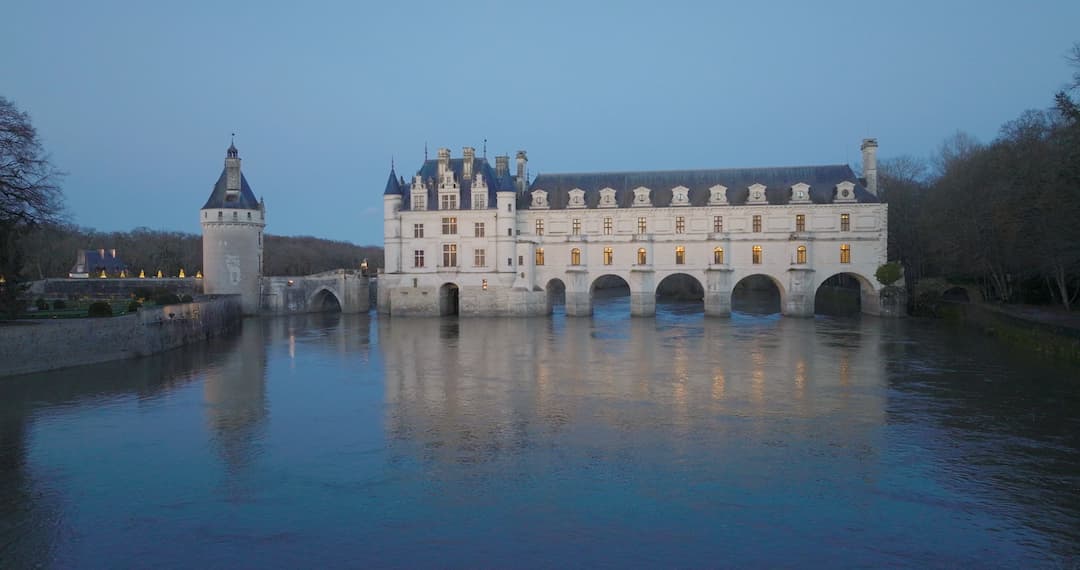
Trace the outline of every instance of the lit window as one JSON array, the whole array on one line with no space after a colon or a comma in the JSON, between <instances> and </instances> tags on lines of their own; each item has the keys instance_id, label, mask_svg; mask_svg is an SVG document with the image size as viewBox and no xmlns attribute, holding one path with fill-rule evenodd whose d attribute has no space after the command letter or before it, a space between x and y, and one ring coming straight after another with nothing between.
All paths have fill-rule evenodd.
<instances>
[{"instance_id":1,"label":"lit window","mask_svg":"<svg viewBox=\"0 0 1080 570\"><path fill-rule=\"evenodd\" d=\"M797 214L795 217L795 231L800 232L805 232L805 215L801 214Z\"/></svg>"},{"instance_id":2,"label":"lit window","mask_svg":"<svg viewBox=\"0 0 1080 570\"><path fill-rule=\"evenodd\" d=\"M682 216L677 216L675 223L675 233L680 234L685 233L685 218Z\"/></svg>"},{"instance_id":3,"label":"lit window","mask_svg":"<svg viewBox=\"0 0 1080 570\"><path fill-rule=\"evenodd\" d=\"M639 217L637 222L638 234L645 234L647 230L647 221L645 217Z\"/></svg>"},{"instance_id":4,"label":"lit window","mask_svg":"<svg viewBox=\"0 0 1080 570\"><path fill-rule=\"evenodd\" d=\"M424 257L425 253L424 250L414 250L414 267L422 268L425 264Z\"/></svg>"},{"instance_id":5,"label":"lit window","mask_svg":"<svg viewBox=\"0 0 1080 570\"><path fill-rule=\"evenodd\" d=\"M637 261L638 265L643 265L647 264L647 256L645 248L639 248L637 252Z\"/></svg>"},{"instance_id":6,"label":"lit window","mask_svg":"<svg viewBox=\"0 0 1080 570\"><path fill-rule=\"evenodd\" d=\"M752 232L761 232L762 228L761 215L754 215L752 219Z\"/></svg>"},{"instance_id":7,"label":"lit window","mask_svg":"<svg viewBox=\"0 0 1080 570\"><path fill-rule=\"evenodd\" d=\"M535 252L535 265L540 266L544 265L544 248L537 248Z\"/></svg>"},{"instance_id":8,"label":"lit window","mask_svg":"<svg viewBox=\"0 0 1080 570\"><path fill-rule=\"evenodd\" d=\"M573 248L571 251L571 259L570 264L576 266L581 264L581 250L578 248Z\"/></svg>"},{"instance_id":9,"label":"lit window","mask_svg":"<svg viewBox=\"0 0 1080 570\"><path fill-rule=\"evenodd\" d=\"M806 246L801 245L797 247L796 258L796 264L805 264L807 256L807 250Z\"/></svg>"},{"instance_id":10,"label":"lit window","mask_svg":"<svg viewBox=\"0 0 1080 570\"><path fill-rule=\"evenodd\" d=\"M414 224L414 238L424 238L424 224Z\"/></svg>"},{"instance_id":11,"label":"lit window","mask_svg":"<svg viewBox=\"0 0 1080 570\"><path fill-rule=\"evenodd\" d=\"M474 249L474 267L486 267L486 253L485 249Z\"/></svg>"},{"instance_id":12,"label":"lit window","mask_svg":"<svg viewBox=\"0 0 1080 570\"><path fill-rule=\"evenodd\" d=\"M540 236L544 235L544 219L536 219L535 222L535 235Z\"/></svg>"},{"instance_id":13,"label":"lit window","mask_svg":"<svg viewBox=\"0 0 1080 570\"><path fill-rule=\"evenodd\" d=\"M453 235L457 234L457 221L456 217L443 217L442 220L442 235Z\"/></svg>"},{"instance_id":14,"label":"lit window","mask_svg":"<svg viewBox=\"0 0 1080 570\"><path fill-rule=\"evenodd\" d=\"M840 231L850 231L850 215L846 213L841 214Z\"/></svg>"},{"instance_id":15,"label":"lit window","mask_svg":"<svg viewBox=\"0 0 1080 570\"><path fill-rule=\"evenodd\" d=\"M685 246L677 246L675 249L675 263L680 265L685 263Z\"/></svg>"},{"instance_id":16,"label":"lit window","mask_svg":"<svg viewBox=\"0 0 1080 570\"><path fill-rule=\"evenodd\" d=\"M613 223L612 218L608 217L604 217L603 230L605 235L611 235L613 232Z\"/></svg>"},{"instance_id":17,"label":"lit window","mask_svg":"<svg viewBox=\"0 0 1080 570\"><path fill-rule=\"evenodd\" d=\"M752 246L752 264L762 264L762 246L758 245Z\"/></svg>"},{"instance_id":18,"label":"lit window","mask_svg":"<svg viewBox=\"0 0 1080 570\"><path fill-rule=\"evenodd\" d=\"M485 222L474 222L474 237L485 237Z\"/></svg>"},{"instance_id":19,"label":"lit window","mask_svg":"<svg viewBox=\"0 0 1080 570\"><path fill-rule=\"evenodd\" d=\"M443 244L443 267L457 267L457 244Z\"/></svg>"},{"instance_id":20,"label":"lit window","mask_svg":"<svg viewBox=\"0 0 1080 570\"><path fill-rule=\"evenodd\" d=\"M613 248L609 247L605 247L603 251L603 261L604 265L613 265Z\"/></svg>"},{"instance_id":21,"label":"lit window","mask_svg":"<svg viewBox=\"0 0 1080 570\"><path fill-rule=\"evenodd\" d=\"M487 279L483 279L482 282L482 288L483 290L487 290L488 288L488 283Z\"/></svg>"},{"instance_id":22,"label":"lit window","mask_svg":"<svg viewBox=\"0 0 1080 570\"><path fill-rule=\"evenodd\" d=\"M842 244L840 250L840 262L846 264L851 262L851 248L849 244Z\"/></svg>"},{"instance_id":23,"label":"lit window","mask_svg":"<svg viewBox=\"0 0 1080 570\"><path fill-rule=\"evenodd\" d=\"M723 231L723 221L722 216L716 215L718 216L714 216L713 223L714 228L713 229L713 233L718 233Z\"/></svg>"},{"instance_id":24,"label":"lit window","mask_svg":"<svg viewBox=\"0 0 1080 570\"><path fill-rule=\"evenodd\" d=\"M572 219L572 235L579 235L581 228L581 219Z\"/></svg>"},{"instance_id":25,"label":"lit window","mask_svg":"<svg viewBox=\"0 0 1080 570\"><path fill-rule=\"evenodd\" d=\"M450 194L442 194L440 197L440 210L450 210L457 209L457 196Z\"/></svg>"},{"instance_id":26,"label":"lit window","mask_svg":"<svg viewBox=\"0 0 1080 570\"><path fill-rule=\"evenodd\" d=\"M413 210L426 210L426 197L419 195L415 195L413 198Z\"/></svg>"},{"instance_id":27,"label":"lit window","mask_svg":"<svg viewBox=\"0 0 1080 570\"><path fill-rule=\"evenodd\" d=\"M722 265L724 262L724 251L722 247L716 247L713 252L714 255L713 260L714 265Z\"/></svg>"}]
</instances>

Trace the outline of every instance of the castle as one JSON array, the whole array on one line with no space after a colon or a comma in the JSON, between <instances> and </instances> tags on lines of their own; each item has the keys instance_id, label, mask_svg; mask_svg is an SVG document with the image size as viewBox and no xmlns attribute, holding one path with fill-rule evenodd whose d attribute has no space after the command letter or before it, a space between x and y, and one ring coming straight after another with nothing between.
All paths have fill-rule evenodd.
<instances>
[{"instance_id":1,"label":"castle","mask_svg":"<svg viewBox=\"0 0 1080 570\"><path fill-rule=\"evenodd\" d=\"M627 172L544 174L528 182L526 152L516 154L516 173L510 173L508 156L496 156L494 166L467 146L458 160L442 147L435 160L426 160L408 182L392 169L384 191L385 273L379 277L378 308L391 316L416 315L524 316L548 314L555 299L565 294L567 316L591 315L593 293L601 279L619 278L630 287L632 315L654 315L657 289L666 278L688 276L701 284L706 315L729 316L734 287L749 276L766 276L780 292L782 313L791 316L813 316L816 291L830 278L844 274L860 283L862 312L878 314L882 287L872 276L886 260L887 208L877 197L876 139L865 139L862 145L863 177L857 177L848 165Z\"/></svg>"}]
</instances>

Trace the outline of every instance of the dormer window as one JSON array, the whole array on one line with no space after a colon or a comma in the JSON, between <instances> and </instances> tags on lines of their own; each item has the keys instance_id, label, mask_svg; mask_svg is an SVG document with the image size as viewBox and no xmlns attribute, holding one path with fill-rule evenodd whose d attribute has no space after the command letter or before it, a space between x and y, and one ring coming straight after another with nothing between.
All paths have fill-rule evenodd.
<instances>
[{"instance_id":1,"label":"dormer window","mask_svg":"<svg viewBox=\"0 0 1080 570\"><path fill-rule=\"evenodd\" d=\"M650 195L650 189L643 187L638 187L633 190L634 197L633 206L636 207L640 207L651 206Z\"/></svg>"},{"instance_id":2,"label":"dormer window","mask_svg":"<svg viewBox=\"0 0 1080 570\"><path fill-rule=\"evenodd\" d=\"M472 185L472 209L487 209L487 194L488 188L485 180L482 174L477 173L474 177Z\"/></svg>"},{"instance_id":3,"label":"dormer window","mask_svg":"<svg viewBox=\"0 0 1080 570\"><path fill-rule=\"evenodd\" d=\"M600 190L599 192L600 196L599 207L617 207L616 194L616 190L608 187Z\"/></svg>"},{"instance_id":4,"label":"dormer window","mask_svg":"<svg viewBox=\"0 0 1080 570\"><path fill-rule=\"evenodd\" d=\"M791 186L790 203L810 203L810 196L809 192L810 188L808 184L800 182Z\"/></svg>"},{"instance_id":5,"label":"dormer window","mask_svg":"<svg viewBox=\"0 0 1080 570\"><path fill-rule=\"evenodd\" d=\"M532 198L531 207L537 209L543 209L548 208L548 192L539 189L532 192Z\"/></svg>"},{"instance_id":6,"label":"dormer window","mask_svg":"<svg viewBox=\"0 0 1080 570\"><path fill-rule=\"evenodd\" d=\"M689 190L686 186L678 186L672 189L672 197L671 206L685 206L689 205L689 200L688 196Z\"/></svg>"},{"instance_id":7,"label":"dormer window","mask_svg":"<svg viewBox=\"0 0 1080 570\"><path fill-rule=\"evenodd\" d=\"M574 188L568 192L568 208L583 208L586 206L585 201L585 191L578 188Z\"/></svg>"},{"instance_id":8,"label":"dormer window","mask_svg":"<svg viewBox=\"0 0 1080 570\"><path fill-rule=\"evenodd\" d=\"M747 203L752 204L762 204L767 203L766 186L759 184L754 184L749 187L749 191Z\"/></svg>"},{"instance_id":9,"label":"dormer window","mask_svg":"<svg viewBox=\"0 0 1080 570\"><path fill-rule=\"evenodd\" d=\"M845 181L836 185L834 198L834 202L855 202L855 186L853 182Z\"/></svg>"},{"instance_id":10,"label":"dormer window","mask_svg":"<svg viewBox=\"0 0 1080 570\"><path fill-rule=\"evenodd\" d=\"M452 194L440 193L440 210L456 210L458 207L457 198L457 194Z\"/></svg>"},{"instance_id":11,"label":"dormer window","mask_svg":"<svg viewBox=\"0 0 1080 570\"><path fill-rule=\"evenodd\" d=\"M726 192L728 187L718 184L709 188L710 194L709 201L709 205L727 205L728 203Z\"/></svg>"}]
</instances>

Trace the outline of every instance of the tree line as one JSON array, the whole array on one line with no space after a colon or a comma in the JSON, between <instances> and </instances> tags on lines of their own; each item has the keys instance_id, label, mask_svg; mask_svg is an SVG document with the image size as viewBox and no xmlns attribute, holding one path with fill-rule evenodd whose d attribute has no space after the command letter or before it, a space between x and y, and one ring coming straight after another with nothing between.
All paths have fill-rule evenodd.
<instances>
[{"instance_id":1,"label":"tree line","mask_svg":"<svg viewBox=\"0 0 1080 570\"><path fill-rule=\"evenodd\" d=\"M909 291L917 291L915 285L931 277L978 287L985 299L1003 302L1057 304L1070 311L1080 295L1080 107L1069 94L1080 88L1080 43L1074 45L1069 59L1078 69L1069 87L1055 95L1052 108L1028 111L1002 126L997 137L985 144L962 132L948 138L928 160L906 157L883 161L880 168L882 195L889 206L889 259L902 261Z\"/></svg>"},{"instance_id":2,"label":"tree line","mask_svg":"<svg viewBox=\"0 0 1080 570\"><path fill-rule=\"evenodd\" d=\"M165 276L176 276L182 268L189 277L202 269L202 237L196 234L155 230L143 227L127 232L103 232L67 224L49 223L30 228L21 239L24 279L39 279L66 276L73 265L78 250L116 249L118 255L133 273L133 278L143 269L149 278L161 270ZM308 236L286 236L264 235L264 275L296 276L343 268L358 269L365 258L371 267L381 267L383 258L382 248L377 246L359 246L348 242L327 240Z\"/></svg>"}]
</instances>

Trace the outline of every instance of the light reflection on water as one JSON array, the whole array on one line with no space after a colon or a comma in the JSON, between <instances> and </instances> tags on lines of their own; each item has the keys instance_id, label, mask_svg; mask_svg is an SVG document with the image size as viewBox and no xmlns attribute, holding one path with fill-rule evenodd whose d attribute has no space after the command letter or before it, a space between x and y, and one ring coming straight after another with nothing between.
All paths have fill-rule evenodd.
<instances>
[{"instance_id":1,"label":"light reflection on water","mask_svg":"<svg viewBox=\"0 0 1080 570\"><path fill-rule=\"evenodd\" d=\"M1069 566L1080 552L1080 456L1073 371L1012 354L987 339L932 323L872 319L794 319L738 313L730 319L703 318L698 304L660 304L656 318L630 318L628 298L598 300L594 318L506 319L400 319L331 315L246 321L242 335L149 358L0 381L0 566L316 566L320 565L439 566Z\"/></svg>"}]
</instances>

